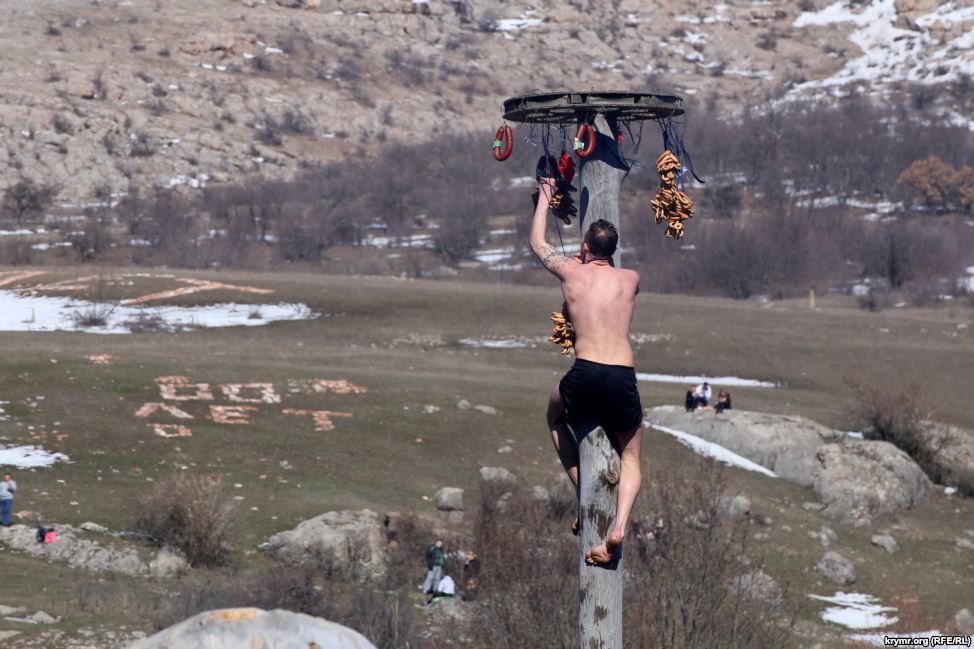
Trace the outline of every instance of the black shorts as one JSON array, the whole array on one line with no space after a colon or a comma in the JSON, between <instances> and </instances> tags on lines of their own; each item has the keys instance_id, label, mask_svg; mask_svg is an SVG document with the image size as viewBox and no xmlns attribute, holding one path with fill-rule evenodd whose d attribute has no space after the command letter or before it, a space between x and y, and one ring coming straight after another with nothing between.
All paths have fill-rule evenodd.
<instances>
[{"instance_id":1,"label":"black shorts","mask_svg":"<svg viewBox=\"0 0 974 649\"><path fill-rule=\"evenodd\" d=\"M638 392L635 372L632 367L603 364L577 358L572 367L559 383L559 390L567 415L569 423L577 435L583 435L598 426L611 433L629 432L640 426L644 417Z\"/></svg>"}]
</instances>

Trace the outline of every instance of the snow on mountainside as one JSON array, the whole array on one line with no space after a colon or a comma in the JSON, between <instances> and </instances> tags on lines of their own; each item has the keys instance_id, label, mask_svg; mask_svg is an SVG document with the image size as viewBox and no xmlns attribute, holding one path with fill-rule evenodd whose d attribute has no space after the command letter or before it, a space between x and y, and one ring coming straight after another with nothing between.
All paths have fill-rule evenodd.
<instances>
[{"instance_id":1,"label":"snow on mountainside","mask_svg":"<svg viewBox=\"0 0 974 649\"><path fill-rule=\"evenodd\" d=\"M837 25L850 25L853 29L848 38L861 50L861 56L849 59L839 71L824 78L807 81L793 88L793 94L819 90L836 90L848 85L864 85L874 91L885 91L893 84L903 82L930 84L957 82L974 75L974 6L959 8L955 2L946 3L904 22L894 0L876 0L856 10L846 0L841 0L821 10L803 13L792 23L795 28L832 28ZM909 27L900 27L901 22Z\"/></svg>"},{"instance_id":2,"label":"snow on mountainside","mask_svg":"<svg viewBox=\"0 0 974 649\"><path fill-rule=\"evenodd\" d=\"M967 85L974 70L974 7L967 3L920 0L824 1L734 0L713 4L698 1L582 0L168 0L164 3L124 0L34 0L9 6L0 27L0 192L22 177L57 188L61 201L76 201L129 191L130 186L176 186L191 190L256 174L285 179L304 165L380 148L387 142L428 140L449 132L490 132L499 122L501 99L536 88L617 88L674 90L687 96L692 109L735 110L773 97L799 100L861 91L880 97L916 82L935 91L942 84ZM961 109L946 115L967 120Z\"/></svg>"}]
</instances>

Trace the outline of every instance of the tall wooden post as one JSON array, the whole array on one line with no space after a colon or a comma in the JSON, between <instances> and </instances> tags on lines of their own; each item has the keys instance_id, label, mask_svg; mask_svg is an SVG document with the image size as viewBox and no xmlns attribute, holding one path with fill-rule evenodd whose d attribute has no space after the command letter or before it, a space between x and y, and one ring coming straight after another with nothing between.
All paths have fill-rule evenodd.
<instances>
[{"instance_id":1,"label":"tall wooden post","mask_svg":"<svg viewBox=\"0 0 974 649\"><path fill-rule=\"evenodd\" d=\"M616 488L620 473L620 459L607 434L600 428L590 431L577 431L585 435L579 442L580 474L579 504L581 527L579 565L579 624L581 649L622 649L623 569L621 555L609 567L594 567L586 565L584 557L586 551L605 542L608 533L615 520L616 506ZM618 197L626 168L619 152L615 120L598 113L593 124L598 134L598 143L593 156L584 160L580 166L580 226L583 237L591 222L602 218L612 222L620 230ZM620 244L613 257L613 266L621 267Z\"/></svg>"},{"instance_id":2,"label":"tall wooden post","mask_svg":"<svg viewBox=\"0 0 974 649\"><path fill-rule=\"evenodd\" d=\"M584 552L604 542L615 520L617 491L621 468L619 455L603 429L598 426L579 441L579 508L581 527L580 533L579 580L579 633L581 649L622 649L623 562L621 549L612 564L605 566L590 566L585 563Z\"/></svg>"},{"instance_id":3,"label":"tall wooden post","mask_svg":"<svg viewBox=\"0 0 974 649\"><path fill-rule=\"evenodd\" d=\"M685 114L679 96L648 93L588 90L536 92L507 99L504 103L504 120L560 127L567 123L596 116L592 124L597 132L598 142L592 157L580 159L579 225L583 236L592 221L600 219L611 221L621 233L618 198L628 168L620 153L617 137L619 119L628 124ZM584 552L603 543L615 520L620 460L613 443L600 427L590 431L573 431L579 439L580 475L579 503L580 511L579 601L580 649L622 649L622 616L623 566L621 552L611 566L591 567L584 564ZM621 267L621 244L612 259L615 267Z\"/></svg>"},{"instance_id":4,"label":"tall wooden post","mask_svg":"<svg viewBox=\"0 0 974 649\"><path fill-rule=\"evenodd\" d=\"M621 229L618 200L622 182L626 175L627 169L620 153L617 138L617 125L614 117L607 117L601 113L596 116L593 125L598 134L598 143L591 158L581 158L579 206L581 235L584 236L591 222L600 219L605 219L613 223L620 232L620 243L613 257L613 265L617 268L621 267Z\"/></svg>"}]
</instances>

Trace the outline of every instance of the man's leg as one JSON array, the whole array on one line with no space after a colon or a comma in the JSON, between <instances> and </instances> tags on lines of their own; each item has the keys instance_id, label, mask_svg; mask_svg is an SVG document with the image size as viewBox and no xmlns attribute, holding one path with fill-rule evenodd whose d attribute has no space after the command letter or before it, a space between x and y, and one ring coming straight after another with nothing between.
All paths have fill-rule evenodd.
<instances>
[{"instance_id":1,"label":"man's leg","mask_svg":"<svg viewBox=\"0 0 974 649\"><path fill-rule=\"evenodd\" d=\"M568 429L566 412L557 385L551 393L547 409L547 421L554 445L562 465L572 483L573 487L578 488L579 462L577 445L573 433Z\"/></svg>"},{"instance_id":2,"label":"man's leg","mask_svg":"<svg viewBox=\"0 0 974 649\"><path fill-rule=\"evenodd\" d=\"M425 594L429 593L435 585L434 580L434 569L428 569L422 588L422 592Z\"/></svg>"},{"instance_id":3,"label":"man's leg","mask_svg":"<svg viewBox=\"0 0 974 649\"><path fill-rule=\"evenodd\" d=\"M623 540L631 513L641 485L641 474L640 459L643 428L641 425L634 430L626 433L616 433L616 439L621 450L620 463L620 478L618 487L616 516L615 523L605 543L594 548L586 553L586 561L589 565L610 563Z\"/></svg>"},{"instance_id":4,"label":"man's leg","mask_svg":"<svg viewBox=\"0 0 974 649\"><path fill-rule=\"evenodd\" d=\"M573 434L568 428L566 412L560 394L559 386L556 385L550 396L546 414L548 427L557 453L562 465L568 476L578 497L579 471L579 461L577 444ZM573 534L577 534L579 530L579 520L577 516L572 527Z\"/></svg>"},{"instance_id":5,"label":"man's leg","mask_svg":"<svg viewBox=\"0 0 974 649\"><path fill-rule=\"evenodd\" d=\"M11 524L12 499L7 499L0 501L0 510L2 510L2 525L8 528Z\"/></svg>"}]
</instances>

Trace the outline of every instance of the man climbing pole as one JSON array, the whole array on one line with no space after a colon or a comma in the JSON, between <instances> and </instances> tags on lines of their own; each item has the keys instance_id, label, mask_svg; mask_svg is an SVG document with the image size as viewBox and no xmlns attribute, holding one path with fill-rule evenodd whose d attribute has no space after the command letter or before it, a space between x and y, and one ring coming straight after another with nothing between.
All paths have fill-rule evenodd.
<instances>
[{"instance_id":1,"label":"man climbing pole","mask_svg":"<svg viewBox=\"0 0 974 649\"><path fill-rule=\"evenodd\" d=\"M577 491L579 483L579 464L578 443L572 431L582 436L600 425L615 441L621 462L615 521L604 542L586 551L586 562L591 565L611 563L621 546L641 483L640 458L643 413L637 389L632 352L629 342L629 330L639 286L639 275L634 271L615 268L610 263L619 239L614 224L604 220L594 221L585 234L579 253L571 257L560 254L545 239L549 202L556 189L557 178L539 177L539 195L530 235L530 246L545 268L560 279L568 315L574 325L576 362L551 393L547 411L548 426L561 462ZM578 533L582 521L577 517L572 532Z\"/></svg>"}]
</instances>

